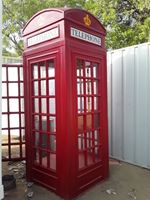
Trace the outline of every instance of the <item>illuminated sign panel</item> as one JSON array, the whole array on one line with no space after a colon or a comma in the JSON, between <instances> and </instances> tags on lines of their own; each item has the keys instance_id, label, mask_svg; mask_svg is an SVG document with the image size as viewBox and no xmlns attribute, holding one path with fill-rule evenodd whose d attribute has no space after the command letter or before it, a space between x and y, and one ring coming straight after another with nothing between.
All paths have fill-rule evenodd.
<instances>
[{"instance_id":1,"label":"illuminated sign panel","mask_svg":"<svg viewBox=\"0 0 150 200\"><path fill-rule=\"evenodd\" d=\"M44 32L40 34L36 35L32 37L27 40L27 46L30 47L30 46L38 44L44 42L48 40L53 39L59 36L59 28L57 27L55 28L54 28L50 30Z\"/></svg>"},{"instance_id":2,"label":"illuminated sign panel","mask_svg":"<svg viewBox=\"0 0 150 200\"><path fill-rule=\"evenodd\" d=\"M90 43L97 44L95 45L101 46L101 38L96 36L83 31L79 30L75 28L71 27L71 36L78 39L86 41Z\"/></svg>"}]
</instances>

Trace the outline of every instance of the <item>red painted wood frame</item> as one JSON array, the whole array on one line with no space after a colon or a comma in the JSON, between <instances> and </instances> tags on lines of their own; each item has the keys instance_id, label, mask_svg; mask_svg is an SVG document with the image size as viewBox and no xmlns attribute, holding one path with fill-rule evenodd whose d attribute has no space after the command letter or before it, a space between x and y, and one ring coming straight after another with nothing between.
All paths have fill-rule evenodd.
<instances>
[{"instance_id":1,"label":"red painted wood frame","mask_svg":"<svg viewBox=\"0 0 150 200\"><path fill-rule=\"evenodd\" d=\"M56 51L52 53L45 55L41 55L36 58L31 56L28 60L28 64L26 68L24 68L24 74L28 74L28 76L25 76L25 93L28 98L25 107L26 111L26 128L27 136L26 138L29 143L27 142L26 146L27 150L27 178L36 182L40 184L43 184L50 189L56 191L57 185L56 160L57 162L56 146L57 148L57 134L58 130L57 125L58 121L57 116L57 100L56 96L59 96L57 89L58 88L57 84L59 76L58 75L58 52ZM26 87L26 82L30 83Z\"/></svg>"},{"instance_id":2,"label":"red painted wood frame","mask_svg":"<svg viewBox=\"0 0 150 200\"><path fill-rule=\"evenodd\" d=\"M78 194L92 185L108 177L108 144L107 121L107 83L105 38L105 30L98 20L88 12L77 9L47 9L38 13L31 18L24 29L24 42L25 46L24 55L25 102L26 119L25 122L26 126L27 154L27 179L34 181L52 190L65 199L70 199L78 195ZM52 80L52 85L48 82ZM53 103L49 102L53 98ZM53 67L53 72L49 73L52 69Z\"/></svg>"},{"instance_id":3,"label":"red painted wood frame","mask_svg":"<svg viewBox=\"0 0 150 200\"><path fill-rule=\"evenodd\" d=\"M25 135L24 116L24 90L23 83L24 85L23 76L23 68L22 64L3 64L2 67L2 157L3 161L16 161L25 159Z\"/></svg>"}]
</instances>

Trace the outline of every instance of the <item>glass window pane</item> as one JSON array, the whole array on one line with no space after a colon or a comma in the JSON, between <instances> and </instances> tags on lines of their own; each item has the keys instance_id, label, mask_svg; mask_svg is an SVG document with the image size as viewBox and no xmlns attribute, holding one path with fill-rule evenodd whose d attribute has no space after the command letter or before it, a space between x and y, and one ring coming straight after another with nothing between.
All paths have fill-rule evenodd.
<instances>
[{"instance_id":1,"label":"glass window pane","mask_svg":"<svg viewBox=\"0 0 150 200\"><path fill-rule=\"evenodd\" d=\"M94 164L93 157L92 158L92 153L93 149L89 148L91 149L88 149L87 163L87 165L91 165Z\"/></svg>"},{"instance_id":2,"label":"glass window pane","mask_svg":"<svg viewBox=\"0 0 150 200\"><path fill-rule=\"evenodd\" d=\"M98 102L99 98L98 97L94 97L94 110L98 110Z\"/></svg>"},{"instance_id":3,"label":"glass window pane","mask_svg":"<svg viewBox=\"0 0 150 200\"><path fill-rule=\"evenodd\" d=\"M2 112L7 112L7 99L2 99Z\"/></svg>"},{"instance_id":4,"label":"glass window pane","mask_svg":"<svg viewBox=\"0 0 150 200\"><path fill-rule=\"evenodd\" d=\"M98 94L98 83L99 83L96 79L94 82L94 94Z\"/></svg>"},{"instance_id":5,"label":"glass window pane","mask_svg":"<svg viewBox=\"0 0 150 200\"><path fill-rule=\"evenodd\" d=\"M26 153L26 152L25 149L26 151L25 145L24 143L22 146L22 155L25 159Z\"/></svg>"},{"instance_id":6,"label":"glass window pane","mask_svg":"<svg viewBox=\"0 0 150 200\"><path fill-rule=\"evenodd\" d=\"M20 133L19 129L14 129L16 130L10 130L11 141L12 143L16 143L20 142Z\"/></svg>"},{"instance_id":7,"label":"glass window pane","mask_svg":"<svg viewBox=\"0 0 150 200\"><path fill-rule=\"evenodd\" d=\"M9 135L8 130L1 130L2 134L2 144L6 144L7 143L8 145L8 133Z\"/></svg>"},{"instance_id":8,"label":"glass window pane","mask_svg":"<svg viewBox=\"0 0 150 200\"><path fill-rule=\"evenodd\" d=\"M98 78L99 78L98 69L98 65L99 64L95 63L93 65L93 77Z\"/></svg>"},{"instance_id":9,"label":"glass window pane","mask_svg":"<svg viewBox=\"0 0 150 200\"><path fill-rule=\"evenodd\" d=\"M51 61L48 61L48 76L50 77L54 77L55 75L54 61L53 60L49 60Z\"/></svg>"},{"instance_id":10,"label":"glass window pane","mask_svg":"<svg viewBox=\"0 0 150 200\"><path fill-rule=\"evenodd\" d=\"M22 142L25 142L25 129L21 129Z\"/></svg>"},{"instance_id":11,"label":"glass window pane","mask_svg":"<svg viewBox=\"0 0 150 200\"><path fill-rule=\"evenodd\" d=\"M89 95L93 92L92 91L91 80L90 79L86 79L86 94Z\"/></svg>"},{"instance_id":12,"label":"glass window pane","mask_svg":"<svg viewBox=\"0 0 150 200\"><path fill-rule=\"evenodd\" d=\"M21 112L24 112L24 99L22 98L20 99L21 105Z\"/></svg>"},{"instance_id":13,"label":"glass window pane","mask_svg":"<svg viewBox=\"0 0 150 200\"><path fill-rule=\"evenodd\" d=\"M84 117L82 116L78 116L78 131L83 131L84 125Z\"/></svg>"},{"instance_id":14,"label":"glass window pane","mask_svg":"<svg viewBox=\"0 0 150 200\"><path fill-rule=\"evenodd\" d=\"M34 150L35 152L34 153L35 159L34 157L35 163L37 163L38 165L39 161L39 152L38 148L35 148ZM39 146L37 145L39 144L35 144L35 147ZM36 137L36 136L35 135L35 137ZM36 140L35 139L35 141L36 141Z\"/></svg>"},{"instance_id":15,"label":"glass window pane","mask_svg":"<svg viewBox=\"0 0 150 200\"><path fill-rule=\"evenodd\" d=\"M19 127L19 115L17 114L10 114L10 127Z\"/></svg>"},{"instance_id":16,"label":"glass window pane","mask_svg":"<svg viewBox=\"0 0 150 200\"><path fill-rule=\"evenodd\" d=\"M45 63L41 63L40 70L40 78L46 78L46 68L44 64Z\"/></svg>"},{"instance_id":17,"label":"glass window pane","mask_svg":"<svg viewBox=\"0 0 150 200\"><path fill-rule=\"evenodd\" d=\"M38 94L38 81L34 81L34 95L37 96Z\"/></svg>"},{"instance_id":18,"label":"glass window pane","mask_svg":"<svg viewBox=\"0 0 150 200\"><path fill-rule=\"evenodd\" d=\"M34 128L37 130L39 130L39 116L37 115L35 116L34 117Z\"/></svg>"},{"instance_id":19,"label":"glass window pane","mask_svg":"<svg viewBox=\"0 0 150 200\"><path fill-rule=\"evenodd\" d=\"M94 128L99 128L100 126L100 114L98 113L96 114L94 114Z\"/></svg>"},{"instance_id":20,"label":"glass window pane","mask_svg":"<svg viewBox=\"0 0 150 200\"><path fill-rule=\"evenodd\" d=\"M85 76L87 77L91 77L91 65L90 67L91 63L87 61L85 63Z\"/></svg>"},{"instance_id":21,"label":"glass window pane","mask_svg":"<svg viewBox=\"0 0 150 200\"><path fill-rule=\"evenodd\" d=\"M48 163L47 162L47 158L48 152L46 151L41 151L42 157L42 165L43 167L47 167Z\"/></svg>"},{"instance_id":22,"label":"glass window pane","mask_svg":"<svg viewBox=\"0 0 150 200\"><path fill-rule=\"evenodd\" d=\"M50 114L55 114L56 113L55 104L55 98L50 98L49 101L49 110Z\"/></svg>"},{"instance_id":23,"label":"glass window pane","mask_svg":"<svg viewBox=\"0 0 150 200\"><path fill-rule=\"evenodd\" d=\"M47 137L46 133L42 133L41 135L42 139L41 137L42 141L42 148L46 148L47 146Z\"/></svg>"},{"instance_id":24,"label":"glass window pane","mask_svg":"<svg viewBox=\"0 0 150 200\"><path fill-rule=\"evenodd\" d=\"M2 97L8 96L7 95L7 87L6 83L2 83Z\"/></svg>"},{"instance_id":25,"label":"glass window pane","mask_svg":"<svg viewBox=\"0 0 150 200\"><path fill-rule=\"evenodd\" d=\"M100 131L96 130L95 129L94 134L95 145L99 145L100 141L99 140L99 132Z\"/></svg>"},{"instance_id":26,"label":"glass window pane","mask_svg":"<svg viewBox=\"0 0 150 200\"><path fill-rule=\"evenodd\" d=\"M9 96L18 96L18 83L9 83Z\"/></svg>"},{"instance_id":27,"label":"glass window pane","mask_svg":"<svg viewBox=\"0 0 150 200\"><path fill-rule=\"evenodd\" d=\"M35 146L38 147L39 145L39 133L37 131L35 134Z\"/></svg>"},{"instance_id":28,"label":"glass window pane","mask_svg":"<svg viewBox=\"0 0 150 200\"><path fill-rule=\"evenodd\" d=\"M21 114L21 127L25 127L25 123L24 114Z\"/></svg>"},{"instance_id":29,"label":"glass window pane","mask_svg":"<svg viewBox=\"0 0 150 200\"><path fill-rule=\"evenodd\" d=\"M49 95L55 95L55 80L53 79L51 80L49 80Z\"/></svg>"},{"instance_id":30,"label":"glass window pane","mask_svg":"<svg viewBox=\"0 0 150 200\"><path fill-rule=\"evenodd\" d=\"M5 113L5 116L3 113L2 118L2 128L8 128L8 117Z\"/></svg>"},{"instance_id":31,"label":"glass window pane","mask_svg":"<svg viewBox=\"0 0 150 200\"><path fill-rule=\"evenodd\" d=\"M2 81L6 81L6 67L2 67Z\"/></svg>"},{"instance_id":32,"label":"glass window pane","mask_svg":"<svg viewBox=\"0 0 150 200\"><path fill-rule=\"evenodd\" d=\"M92 131L88 132L87 133L87 148L91 148L89 150L89 152L93 153L91 151L92 145L93 147L92 140Z\"/></svg>"},{"instance_id":33,"label":"glass window pane","mask_svg":"<svg viewBox=\"0 0 150 200\"><path fill-rule=\"evenodd\" d=\"M84 94L83 80L84 79L77 79L77 94L80 95Z\"/></svg>"},{"instance_id":34,"label":"glass window pane","mask_svg":"<svg viewBox=\"0 0 150 200\"><path fill-rule=\"evenodd\" d=\"M16 67L8 67L8 80L11 81L18 81L18 68Z\"/></svg>"},{"instance_id":35,"label":"glass window pane","mask_svg":"<svg viewBox=\"0 0 150 200\"><path fill-rule=\"evenodd\" d=\"M95 157L96 161L100 160L101 158L100 151L100 147L95 147Z\"/></svg>"},{"instance_id":36,"label":"glass window pane","mask_svg":"<svg viewBox=\"0 0 150 200\"><path fill-rule=\"evenodd\" d=\"M46 116L42 116L42 131L45 132L47 131L47 121L45 120L47 120Z\"/></svg>"},{"instance_id":37,"label":"glass window pane","mask_svg":"<svg viewBox=\"0 0 150 200\"><path fill-rule=\"evenodd\" d=\"M4 146L0 147L2 148L2 157L4 158L8 158L9 153L8 149L8 146Z\"/></svg>"},{"instance_id":38,"label":"glass window pane","mask_svg":"<svg viewBox=\"0 0 150 200\"><path fill-rule=\"evenodd\" d=\"M87 97L86 100L86 108L87 112L90 112L92 109L92 98L91 97Z\"/></svg>"},{"instance_id":39,"label":"glass window pane","mask_svg":"<svg viewBox=\"0 0 150 200\"><path fill-rule=\"evenodd\" d=\"M20 83L20 96L24 96L24 87L23 83Z\"/></svg>"},{"instance_id":40,"label":"glass window pane","mask_svg":"<svg viewBox=\"0 0 150 200\"><path fill-rule=\"evenodd\" d=\"M87 129L91 129L92 127L92 115L90 114L89 113L86 117L86 123Z\"/></svg>"},{"instance_id":41,"label":"glass window pane","mask_svg":"<svg viewBox=\"0 0 150 200\"><path fill-rule=\"evenodd\" d=\"M19 103L18 99L10 99L9 102L9 108L10 112L19 112Z\"/></svg>"},{"instance_id":42,"label":"glass window pane","mask_svg":"<svg viewBox=\"0 0 150 200\"><path fill-rule=\"evenodd\" d=\"M78 137L78 149L80 150L84 150L85 147L84 142L84 134L79 134Z\"/></svg>"},{"instance_id":43,"label":"glass window pane","mask_svg":"<svg viewBox=\"0 0 150 200\"><path fill-rule=\"evenodd\" d=\"M33 78L36 79L38 78L38 66L39 65L35 64L33 66Z\"/></svg>"},{"instance_id":44,"label":"glass window pane","mask_svg":"<svg viewBox=\"0 0 150 200\"><path fill-rule=\"evenodd\" d=\"M78 97L78 113L83 113L84 111L84 97Z\"/></svg>"},{"instance_id":45,"label":"glass window pane","mask_svg":"<svg viewBox=\"0 0 150 200\"><path fill-rule=\"evenodd\" d=\"M20 145L11 145L11 158L19 158L20 156Z\"/></svg>"},{"instance_id":46,"label":"glass window pane","mask_svg":"<svg viewBox=\"0 0 150 200\"><path fill-rule=\"evenodd\" d=\"M50 117L50 131L52 132L56 132L56 117Z\"/></svg>"},{"instance_id":47,"label":"glass window pane","mask_svg":"<svg viewBox=\"0 0 150 200\"><path fill-rule=\"evenodd\" d=\"M47 109L46 98L42 98L41 101L41 105L42 103L41 108L42 108L41 111L43 113L47 113Z\"/></svg>"},{"instance_id":48,"label":"glass window pane","mask_svg":"<svg viewBox=\"0 0 150 200\"><path fill-rule=\"evenodd\" d=\"M77 76L81 76L79 77L83 76L83 71L84 61L80 59L77 59Z\"/></svg>"},{"instance_id":49,"label":"glass window pane","mask_svg":"<svg viewBox=\"0 0 150 200\"><path fill-rule=\"evenodd\" d=\"M50 149L51 151L56 152L56 136L54 135L50 135Z\"/></svg>"},{"instance_id":50,"label":"glass window pane","mask_svg":"<svg viewBox=\"0 0 150 200\"><path fill-rule=\"evenodd\" d=\"M41 80L41 95L46 95L46 80Z\"/></svg>"},{"instance_id":51,"label":"glass window pane","mask_svg":"<svg viewBox=\"0 0 150 200\"><path fill-rule=\"evenodd\" d=\"M20 80L23 81L23 67L20 67Z\"/></svg>"},{"instance_id":52,"label":"glass window pane","mask_svg":"<svg viewBox=\"0 0 150 200\"><path fill-rule=\"evenodd\" d=\"M39 111L39 100L40 99L36 98L34 100L34 112L38 113Z\"/></svg>"}]
</instances>

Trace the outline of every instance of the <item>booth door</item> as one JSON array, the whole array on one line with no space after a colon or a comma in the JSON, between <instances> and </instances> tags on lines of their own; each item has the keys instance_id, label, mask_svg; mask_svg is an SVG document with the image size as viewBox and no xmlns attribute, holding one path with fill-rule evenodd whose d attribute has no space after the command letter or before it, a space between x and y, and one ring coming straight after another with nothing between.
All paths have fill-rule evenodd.
<instances>
[{"instance_id":1,"label":"booth door","mask_svg":"<svg viewBox=\"0 0 150 200\"><path fill-rule=\"evenodd\" d=\"M32 148L33 162L31 168L32 173L31 174L32 180L39 183L44 185L49 188L55 190L56 188L56 156L57 158L56 149L57 143L56 138L57 132L56 123L57 119L56 114L56 91L55 87L56 83L56 57L50 59L48 58L44 60L40 59L38 62L33 60L30 64L31 74L31 114L32 118L31 133L30 138L32 142Z\"/></svg>"},{"instance_id":2,"label":"booth door","mask_svg":"<svg viewBox=\"0 0 150 200\"><path fill-rule=\"evenodd\" d=\"M88 185L101 178L101 162L102 158L101 154L102 150L102 94L101 65L100 61L84 57L76 57L75 61L76 65L76 78L77 88L76 92L77 98L77 125L78 147L78 187L84 189Z\"/></svg>"}]
</instances>

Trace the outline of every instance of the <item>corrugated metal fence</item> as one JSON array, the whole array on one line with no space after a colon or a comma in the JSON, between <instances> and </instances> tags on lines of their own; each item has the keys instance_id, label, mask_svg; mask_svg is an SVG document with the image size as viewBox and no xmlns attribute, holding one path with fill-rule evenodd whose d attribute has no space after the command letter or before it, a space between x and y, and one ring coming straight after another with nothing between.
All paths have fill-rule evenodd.
<instances>
[{"instance_id":1,"label":"corrugated metal fence","mask_svg":"<svg viewBox=\"0 0 150 200\"><path fill-rule=\"evenodd\" d=\"M110 156L131 163L148 168L150 168L150 43L144 43L144 44L133 46L126 48L108 52L107 57L108 55L108 99L109 121L109 136L110 152Z\"/></svg>"}]
</instances>

